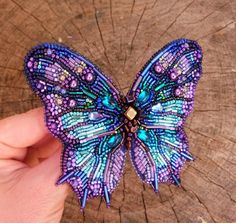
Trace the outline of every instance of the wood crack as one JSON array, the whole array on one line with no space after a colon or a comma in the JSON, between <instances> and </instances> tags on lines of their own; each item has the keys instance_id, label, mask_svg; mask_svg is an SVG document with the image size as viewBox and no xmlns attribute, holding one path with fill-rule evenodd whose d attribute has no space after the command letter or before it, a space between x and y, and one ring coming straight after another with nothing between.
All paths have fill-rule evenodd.
<instances>
[{"instance_id":1,"label":"wood crack","mask_svg":"<svg viewBox=\"0 0 236 223\"><path fill-rule=\"evenodd\" d=\"M100 212L99 213L100 210L103 198L101 197L100 196L100 201L97 209L97 213L95 218L95 222L98 222L98 216Z\"/></svg>"},{"instance_id":2,"label":"wood crack","mask_svg":"<svg viewBox=\"0 0 236 223\"><path fill-rule=\"evenodd\" d=\"M112 66L110 61L109 59L106 51L107 51L104 40L103 36L99 23L97 13L98 12L94 4L95 13L95 17L96 23L99 33L102 43L102 44L104 51L104 55L106 59L110 66Z\"/></svg>"},{"instance_id":3,"label":"wood crack","mask_svg":"<svg viewBox=\"0 0 236 223\"><path fill-rule=\"evenodd\" d=\"M94 57L90 49L90 45L87 39L85 38L84 37L84 36L81 31L79 26L76 25L72 19L71 22L71 23L75 28L78 32L83 41L87 44L87 48L90 55L90 56L94 58Z\"/></svg>"},{"instance_id":4,"label":"wood crack","mask_svg":"<svg viewBox=\"0 0 236 223\"><path fill-rule=\"evenodd\" d=\"M83 217L82 222L85 223L85 210L82 210L82 215Z\"/></svg>"},{"instance_id":5,"label":"wood crack","mask_svg":"<svg viewBox=\"0 0 236 223\"><path fill-rule=\"evenodd\" d=\"M122 74L123 73L124 73L127 59L127 54L125 50L124 64L123 62Z\"/></svg>"},{"instance_id":6,"label":"wood crack","mask_svg":"<svg viewBox=\"0 0 236 223\"><path fill-rule=\"evenodd\" d=\"M217 140L209 136L195 130L190 128L191 127L185 126L184 128L188 129L193 132L197 134L207 138L214 141L215 141L220 143L222 143Z\"/></svg>"},{"instance_id":7,"label":"wood crack","mask_svg":"<svg viewBox=\"0 0 236 223\"><path fill-rule=\"evenodd\" d=\"M47 34L48 32L49 34L53 40L57 42L57 41L54 37L52 33L47 29L46 28L43 24L37 17L30 13L26 10L18 3L14 0L10 0L16 5L23 11L27 14L34 18L41 26L45 32L46 30Z\"/></svg>"},{"instance_id":8,"label":"wood crack","mask_svg":"<svg viewBox=\"0 0 236 223\"><path fill-rule=\"evenodd\" d=\"M73 13L73 11L69 3L68 4L68 0L64 0L65 3L71 13Z\"/></svg>"},{"instance_id":9,"label":"wood crack","mask_svg":"<svg viewBox=\"0 0 236 223\"><path fill-rule=\"evenodd\" d=\"M146 223L148 223L149 222L147 214L147 210L146 206L143 192L145 191L145 186L143 182L143 191L141 192L143 205L144 209L144 214Z\"/></svg>"},{"instance_id":10,"label":"wood crack","mask_svg":"<svg viewBox=\"0 0 236 223\"><path fill-rule=\"evenodd\" d=\"M227 195L231 201L235 203L236 202L231 196L229 192L221 185L212 180L203 172L193 166L190 167L192 168L201 174L211 183L219 187L226 192Z\"/></svg>"},{"instance_id":11,"label":"wood crack","mask_svg":"<svg viewBox=\"0 0 236 223\"><path fill-rule=\"evenodd\" d=\"M121 212L121 208L119 208L119 212L117 213L119 213L119 217L120 221L118 222L122 223Z\"/></svg>"},{"instance_id":12,"label":"wood crack","mask_svg":"<svg viewBox=\"0 0 236 223\"><path fill-rule=\"evenodd\" d=\"M28 35L28 34L23 32L20 28L9 21L9 25L10 24L18 31L30 40L34 42L35 41L38 43L38 41L33 39L33 38Z\"/></svg>"},{"instance_id":13,"label":"wood crack","mask_svg":"<svg viewBox=\"0 0 236 223\"><path fill-rule=\"evenodd\" d=\"M114 35L115 31L113 16L113 13L112 0L110 0L110 13L111 21L113 32Z\"/></svg>"},{"instance_id":14,"label":"wood crack","mask_svg":"<svg viewBox=\"0 0 236 223\"><path fill-rule=\"evenodd\" d=\"M113 68L113 65L111 63L107 54L107 51L105 43L102 32L101 27L100 27L97 14L98 10L96 9L94 0L93 0L93 4L95 13L95 19L97 27L99 32L100 38L102 42L103 49L103 53L109 65L109 67L108 68L111 74L116 81L119 88L120 88L120 85L118 80L116 76L115 75L114 76L112 72Z\"/></svg>"},{"instance_id":15,"label":"wood crack","mask_svg":"<svg viewBox=\"0 0 236 223\"><path fill-rule=\"evenodd\" d=\"M146 223L150 222L148 220L148 219L146 207L143 193L142 191L141 195L142 193L142 199L144 210L144 214Z\"/></svg>"},{"instance_id":16,"label":"wood crack","mask_svg":"<svg viewBox=\"0 0 236 223\"><path fill-rule=\"evenodd\" d=\"M229 28L227 27L235 23L235 21L231 21L222 27L213 32L207 34L196 39L198 41L205 38L209 36L211 36L227 28Z\"/></svg>"},{"instance_id":17,"label":"wood crack","mask_svg":"<svg viewBox=\"0 0 236 223\"><path fill-rule=\"evenodd\" d=\"M219 168L229 174L232 178L233 180L235 177L236 176L232 175L231 171L230 173L227 169L225 169L216 162L214 160L207 158ZM199 156L198 159L201 159L199 160L203 161Z\"/></svg>"},{"instance_id":18,"label":"wood crack","mask_svg":"<svg viewBox=\"0 0 236 223\"><path fill-rule=\"evenodd\" d=\"M183 187L183 184L182 187L183 188L185 192L189 192L193 194L197 200L204 208L214 223L217 223L212 215L209 210L207 206L205 205L194 191L189 189L187 191L187 189Z\"/></svg>"},{"instance_id":19,"label":"wood crack","mask_svg":"<svg viewBox=\"0 0 236 223\"><path fill-rule=\"evenodd\" d=\"M169 200L169 203L174 214L177 221L177 223L180 223L179 217L178 217L177 213L174 208L174 204L173 205L172 204ZM173 198L174 196L174 195L170 187L171 186L168 187L170 192L172 196L170 197L173 202L174 203Z\"/></svg>"},{"instance_id":20,"label":"wood crack","mask_svg":"<svg viewBox=\"0 0 236 223\"><path fill-rule=\"evenodd\" d=\"M121 204L118 210L119 210L119 213L120 223L122 222L122 219L121 212L122 214L121 210L123 206L123 204L125 201L125 190L126 186L125 181L125 177L126 173L124 171L123 173L123 180L122 178L123 182L123 186L122 195L123 195Z\"/></svg>"},{"instance_id":21,"label":"wood crack","mask_svg":"<svg viewBox=\"0 0 236 223\"><path fill-rule=\"evenodd\" d=\"M200 112L217 112L222 111L220 109L214 110L208 109L202 110L198 109L200 110L195 109L197 110L192 111L196 113L198 112L202 113Z\"/></svg>"},{"instance_id":22,"label":"wood crack","mask_svg":"<svg viewBox=\"0 0 236 223\"><path fill-rule=\"evenodd\" d=\"M181 18L181 16L192 4L195 0L193 0L188 4L187 5L175 18L172 22L173 23L169 23L171 24L166 28L168 29L164 29L166 30L160 35L159 40L166 34L177 21L180 16Z\"/></svg>"},{"instance_id":23,"label":"wood crack","mask_svg":"<svg viewBox=\"0 0 236 223\"><path fill-rule=\"evenodd\" d=\"M13 67L4 66L0 65L0 68L5 69L3 70L9 69L10 70L22 72L23 71L23 67L22 69L13 68Z\"/></svg>"},{"instance_id":24,"label":"wood crack","mask_svg":"<svg viewBox=\"0 0 236 223\"><path fill-rule=\"evenodd\" d=\"M191 25L203 22L205 20L211 16L212 15L216 13L216 12L220 12L218 11L222 9L226 6L229 5L229 2L227 2L220 7L219 8L218 10L213 10L205 16L198 20L199 21L191 22L184 23L190 25ZM194 30L193 28L192 32Z\"/></svg>"},{"instance_id":25,"label":"wood crack","mask_svg":"<svg viewBox=\"0 0 236 223\"><path fill-rule=\"evenodd\" d=\"M132 16L134 8L135 4L135 0L133 0L131 8L131 11L130 13Z\"/></svg>"},{"instance_id":26,"label":"wood crack","mask_svg":"<svg viewBox=\"0 0 236 223\"><path fill-rule=\"evenodd\" d=\"M146 9L146 4L142 12L137 24L136 27L133 37L131 41L131 42L130 51L131 49L130 53L131 55L133 48L133 46L137 33L142 19Z\"/></svg>"},{"instance_id":27,"label":"wood crack","mask_svg":"<svg viewBox=\"0 0 236 223\"><path fill-rule=\"evenodd\" d=\"M152 7L153 9L155 7L158 1L159 0L154 0Z\"/></svg>"}]
</instances>

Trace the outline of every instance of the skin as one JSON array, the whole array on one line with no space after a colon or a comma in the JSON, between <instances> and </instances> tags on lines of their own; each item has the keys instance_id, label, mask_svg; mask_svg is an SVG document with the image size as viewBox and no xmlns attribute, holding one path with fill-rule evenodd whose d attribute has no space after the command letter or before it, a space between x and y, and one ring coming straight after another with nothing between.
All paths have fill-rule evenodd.
<instances>
[{"instance_id":1,"label":"skin","mask_svg":"<svg viewBox=\"0 0 236 223\"><path fill-rule=\"evenodd\" d=\"M68 193L68 189L67 185L56 186L55 183L61 173L60 162L60 156L62 147L61 143L52 136L48 131L44 123L44 119L43 108L35 109L23 114L13 116L0 121L0 209L0 222L9 223L22 222L26 223L30 222L39 223L55 223L60 221L64 206L65 199Z\"/></svg>"}]
</instances>

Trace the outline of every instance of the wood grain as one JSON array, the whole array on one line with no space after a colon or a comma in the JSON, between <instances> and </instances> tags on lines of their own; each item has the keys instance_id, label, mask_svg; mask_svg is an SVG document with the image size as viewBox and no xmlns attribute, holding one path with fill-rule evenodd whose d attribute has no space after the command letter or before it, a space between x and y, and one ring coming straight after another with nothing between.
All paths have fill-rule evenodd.
<instances>
[{"instance_id":1,"label":"wood grain","mask_svg":"<svg viewBox=\"0 0 236 223\"><path fill-rule=\"evenodd\" d=\"M89 201L85 212L81 213L75 197L71 194L66 201L65 208L61 223L100 222L119 222L126 223L130 222L169 223L229 223L236 222L236 37L235 25L236 7L236 2L229 0L126 0L97 0L91 1L65 0L61 1L51 0L40 0L34 1L24 0L0 0L0 114L1 118L18 113L24 112L40 105L39 100L34 96L26 82L22 69L23 59L26 53L31 47L40 42L62 42L78 51L92 60L107 74L112 78L122 91L127 92L134 79L135 75L151 55L166 43L174 39L183 37L198 40L204 51L203 69L204 71L196 92L195 109L187 121L186 130L189 138L191 151L196 158L195 162L188 163L182 172L182 187L178 188L174 186L161 185L159 194L155 195L151 188L140 183L128 160L121 184L113 195L111 208L107 210L104 203L100 198Z\"/></svg>"}]
</instances>

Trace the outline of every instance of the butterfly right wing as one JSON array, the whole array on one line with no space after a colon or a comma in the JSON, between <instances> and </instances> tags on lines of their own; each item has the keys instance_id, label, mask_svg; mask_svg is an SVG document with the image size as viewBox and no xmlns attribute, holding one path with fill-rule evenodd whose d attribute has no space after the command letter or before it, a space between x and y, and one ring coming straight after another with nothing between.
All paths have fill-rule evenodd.
<instances>
[{"instance_id":1,"label":"butterfly right wing","mask_svg":"<svg viewBox=\"0 0 236 223\"><path fill-rule=\"evenodd\" d=\"M84 208L87 198L99 196L103 196L108 204L110 203L110 195L114 190L118 184L123 169L125 156L125 149L123 145L124 137L124 133L119 130L122 124L122 106L119 93L110 80L101 73L92 63L82 56L63 46L56 44L49 44L45 43L38 46L32 49L27 56L25 60L25 70L29 83L32 88L41 99L45 107L45 116L48 129L64 143L64 149L62 159L62 169L63 173L58 182L58 184L65 182L69 183L81 201L81 207Z\"/></svg>"},{"instance_id":2,"label":"butterfly right wing","mask_svg":"<svg viewBox=\"0 0 236 223\"><path fill-rule=\"evenodd\" d=\"M180 185L180 171L185 161L193 159L188 150L188 143L186 135L184 131L184 124L186 119L193 109L194 95L196 87L201 75L202 69L202 52L200 47L195 41L184 39L179 39L168 44L156 53L147 63L138 75L128 95L134 97L134 107L139 111L139 127L133 140L133 145L130 152L132 162L139 176L143 181L152 185L155 191L158 191L158 182L166 182Z\"/></svg>"}]
</instances>

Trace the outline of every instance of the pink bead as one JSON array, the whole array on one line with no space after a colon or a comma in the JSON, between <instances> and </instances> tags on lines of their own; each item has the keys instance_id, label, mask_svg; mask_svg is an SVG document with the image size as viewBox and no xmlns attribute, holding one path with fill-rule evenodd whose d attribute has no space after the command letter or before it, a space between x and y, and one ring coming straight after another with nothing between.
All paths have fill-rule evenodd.
<instances>
[{"instance_id":1,"label":"pink bead","mask_svg":"<svg viewBox=\"0 0 236 223\"><path fill-rule=\"evenodd\" d=\"M76 104L75 100L70 100L69 105L70 107L74 107Z\"/></svg>"},{"instance_id":2,"label":"pink bead","mask_svg":"<svg viewBox=\"0 0 236 223\"><path fill-rule=\"evenodd\" d=\"M172 80L175 80L176 79L176 75L173 71L170 76Z\"/></svg>"},{"instance_id":3,"label":"pink bead","mask_svg":"<svg viewBox=\"0 0 236 223\"><path fill-rule=\"evenodd\" d=\"M176 96L179 96L181 93L182 92L178 89L176 89L175 92Z\"/></svg>"},{"instance_id":4,"label":"pink bead","mask_svg":"<svg viewBox=\"0 0 236 223\"><path fill-rule=\"evenodd\" d=\"M77 81L76 80L72 80L70 84L70 87L75 88L77 85Z\"/></svg>"},{"instance_id":5,"label":"pink bead","mask_svg":"<svg viewBox=\"0 0 236 223\"><path fill-rule=\"evenodd\" d=\"M32 62L30 60L27 64L27 67L30 68L32 67Z\"/></svg>"},{"instance_id":6,"label":"pink bead","mask_svg":"<svg viewBox=\"0 0 236 223\"><path fill-rule=\"evenodd\" d=\"M162 71L162 67L161 66L157 64L157 66L156 64L154 68L157 73L161 73Z\"/></svg>"},{"instance_id":7,"label":"pink bead","mask_svg":"<svg viewBox=\"0 0 236 223\"><path fill-rule=\"evenodd\" d=\"M92 73L88 73L86 77L87 82L88 81L92 81L93 79L93 74Z\"/></svg>"}]
</instances>

